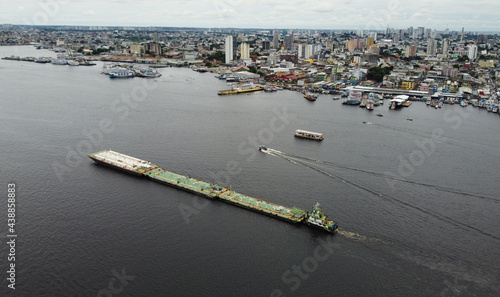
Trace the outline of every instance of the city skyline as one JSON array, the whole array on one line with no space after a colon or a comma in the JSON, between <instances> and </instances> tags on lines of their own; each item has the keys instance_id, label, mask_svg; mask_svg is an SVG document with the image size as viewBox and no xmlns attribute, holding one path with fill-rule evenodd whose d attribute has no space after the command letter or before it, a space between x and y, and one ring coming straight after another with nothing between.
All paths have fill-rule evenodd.
<instances>
[{"instance_id":1,"label":"city skyline","mask_svg":"<svg viewBox=\"0 0 500 297\"><path fill-rule=\"evenodd\" d=\"M119 26L197 27L210 28L268 28L291 29L347 29L369 31L384 30L388 27L394 28L423 27L441 30L460 31L463 26L466 31L485 32L498 32L500 28L500 18L496 12L500 7L500 2L490 0L468 1L452 1L446 0L437 2L425 0L416 2L404 0L394 0L381 2L344 0L327 3L315 0L306 2L294 0L285 1L277 0L271 2L258 0L249 3L241 0L222 0L218 1L208 0L165 1L153 0L147 1L113 0L102 1L88 0L50 0L40 1L30 0L10 1L0 0L0 22L17 25Z\"/></svg>"}]
</instances>

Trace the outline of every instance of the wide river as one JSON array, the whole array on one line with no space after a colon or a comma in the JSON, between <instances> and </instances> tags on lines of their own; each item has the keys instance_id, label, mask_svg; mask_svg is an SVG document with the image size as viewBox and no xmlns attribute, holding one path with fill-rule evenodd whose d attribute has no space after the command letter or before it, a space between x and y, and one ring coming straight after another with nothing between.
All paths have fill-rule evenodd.
<instances>
[{"instance_id":1,"label":"wide river","mask_svg":"<svg viewBox=\"0 0 500 297\"><path fill-rule=\"evenodd\" d=\"M0 60L0 133L1 227L4 244L0 250L1 296L385 296L500 296L500 157L499 116L481 109L450 104L435 110L418 101L400 110L388 110L388 102L372 111L342 104L330 95L320 95L316 102L306 101L300 93L285 90L218 97L217 91L228 88L225 81L217 80L212 73L198 73L186 68L162 68L160 79L111 79L101 73L102 63L87 68ZM289 207L295 206L309 211L319 201L325 214L341 226L336 236L304 225L294 225L219 201L214 201L97 165L85 155L103 149L109 149L153 162L167 170L227 186L241 193ZM0 56L55 56L54 52L27 47L0 47ZM11 233L8 224L8 184L15 184L15 225ZM294 138L296 128L324 133L324 142ZM15 264L15 291L8 287L10 274L6 272ZM269 155L256 150L260 144L281 152ZM15 238L15 260L9 258L11 238Z\"/></svg>"}]
</instances>

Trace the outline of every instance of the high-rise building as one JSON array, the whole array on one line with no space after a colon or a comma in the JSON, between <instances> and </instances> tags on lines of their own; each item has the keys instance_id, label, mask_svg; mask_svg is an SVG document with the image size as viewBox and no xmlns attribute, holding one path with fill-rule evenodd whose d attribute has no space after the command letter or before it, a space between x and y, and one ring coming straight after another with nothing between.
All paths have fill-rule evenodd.
<instances>
[{"instance_id":1,"label":"high-rise building","mask_svg":"<svg viewBox=\"0 0 500 297\"><path fill-rule=\"evenodd\" d=\"M461 39L460 42L463 42L464 36L464 27L462 27L461 35Z\"/></svg>"},{"instance_id":2,"label":"high-rise building","mask_svg":"<svg viewBox=\"0 0 500 297\"><path fill-rule=\"evenodd\" d=\"M225 39L225 62L226 64L230 64L233 60L233 37L232 35L228 35Z\"/></svg>"},{"instance_id":3,"label":"high-rise building","mask_svg":"<svg viewBox=\"0 0 500 297\"><path fill-rule=\"evenodd\" d=\"M444 38L442 42L442 53L445 55L449 54L448 53L448 39L446 38Z\"/></svg>"},{"instance_id":4,"label":"high-rise building","mask_svg":"<svg viewBox=\"0 0 500 297\"><path fill-rule=\"evenodd\" d=\"M478 49L477 45L473 44L469 46L468 51L468 56L470 60L475 60L477 57Z\"/></svg>"},{"instance_id":5,"label":"high-rise building","mask_svg":"<svg viewBox=\"0 0 500 297\"><path fill-rule=\"evenodd\" d=\"M304 44L299 44L298 47L298 57L301 58L305 58L305 49L306 45Z\"/></svg>"},{"instance_id":6,"label":"high-rise building","mask_svg":"<svg viewBox=\"0 0 500 297\"><path fill-rule=\"evenodd\" d=\"M371 37L369 37L368 39L367 37L366 44L367 49L370 49L371 47L374 43L374 39Z\"/></svg>"},{"instance_id":7,"label":"high-rise building","mask_svg":"<svg viewBox=\"0 0 500 297\"><path fill-rule=\"evenodd\" d=\"M406 45L405 53L405 57L415 57L416 55L417 50L417 46L415 45L408 45L407 47Z\"/></svg>"},{"instance_id":8,"label":"high-rise building","mask_svg":"<svg viewBox=\"0 0 500 297\"><path fill-rule=\"evenodd\" d=\"M290 35L288 35L284 37L284 40L285 50L292 50L292 36Z\"/></svg>"},{"instance_id":9,"label":"high-rise building","mask_svg":"<svg viewBox=\"0 0 500 297\"><path fill-rule=\"evenodd\" d=\"M270 41L266 40L264 41L262 41L262 49L265 50L269 50L270 48Z\"/></svg>"},{"instance_id":10,"label":"high-rise building","mask_svg":"<svg viewBox=\"0 0 500 297\"><path fill-rule=\"evenodd\" d=\"M430 56L436 55L437 49L437 40L433 39L428 39L427 44L427 55Z\"/></svg>"},{"instance_id":11,"label":"high-rise building","mask_svg":"<svg viewBox=\"0 0 500 297\"><path fill-rule=\"evenodd\" d=\"M280 48L279 33L276 29L273 33L273 47L274 49L278 49Z\"/></svg>"},{"instance_id":12,"label":"high-rise building","mask_svg":"<svg viewBox=\"0 0 500 297\"><path fill-rule=\"evenodd\" d=\"M307 44L305 48L305 55L304 55L306 59L307 59L311 58L314 54L313 49L313 45L311 44Z\"/></svg>"},{"instance_id":13,"label":"high-rise building","mask_svg":"<svg viewBox=\"0 0 500 297\"><path fill-rule=\"evenodd\" d=\"M349 52L353 52L354 51L356 47L356 43L354 39L349 39L351 40L346 41L346 47Z\"/></svg>"},{"instance_id":14,"label":"high-rise building","mask_svg":"<svg viewBox=\"0 0 500 297\"><path fill-rule=\"evenodd\" d=\"M250 47L248 43L241 43L241 59L249 59L250 57Z\"/></svg>"}]
</instances>

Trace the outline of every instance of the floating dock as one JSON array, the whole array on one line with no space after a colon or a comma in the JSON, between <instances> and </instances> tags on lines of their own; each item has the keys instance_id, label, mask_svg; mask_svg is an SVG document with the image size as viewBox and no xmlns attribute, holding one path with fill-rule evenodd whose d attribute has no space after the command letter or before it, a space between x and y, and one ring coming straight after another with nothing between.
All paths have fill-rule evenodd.
<instances>
[{"instance_id":1,"label":"floating dock","mask_svg":"<svg viewBox=\"0 0 500 297\"><path fill-rule=\"evenodd\" d=\"M211 199L217 199L241 207L293 223L302 223L334 233L338 227L335 222L327 220L323 214L316 216L316 212L321 212L319 205L315 206L311 214L303 210L296 207L290 208L238 193L222 186L198 180L188 176L182 175L165 170L156 165L144 160L139 159L109 150L103 150L89 155L89 157L98 163L118 169L139 176L144 176L154 181L161 183L195 194Z\"/></svg>"}]
</instances>

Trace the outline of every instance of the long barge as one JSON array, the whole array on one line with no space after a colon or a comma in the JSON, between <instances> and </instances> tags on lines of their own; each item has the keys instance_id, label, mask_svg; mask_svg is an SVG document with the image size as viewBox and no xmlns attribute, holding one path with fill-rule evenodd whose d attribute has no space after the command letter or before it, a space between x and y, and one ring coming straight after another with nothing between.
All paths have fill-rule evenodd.
<instances>
[{"instance_id":1,"label":"long barge","mask_svg":"<svg viewBox=\"0 0 500 297\"><path fill-rule=\"evenodd\" d=\"M104 150L87 155L93 160L98 163L130 173L137 176L143 176L152 180L166 185L211 199L218 199L225 202L273 217L293 223L304 223L310 226L321 229L334 234L338 227L337 223L330 220L323 214L319 204L315 205L311 213L296 207L290 208L238 193L225 187L215 184L209 183L187 176L182 175L165 170L150 162L109 150Z\"/></svg>"}]
</instances>

